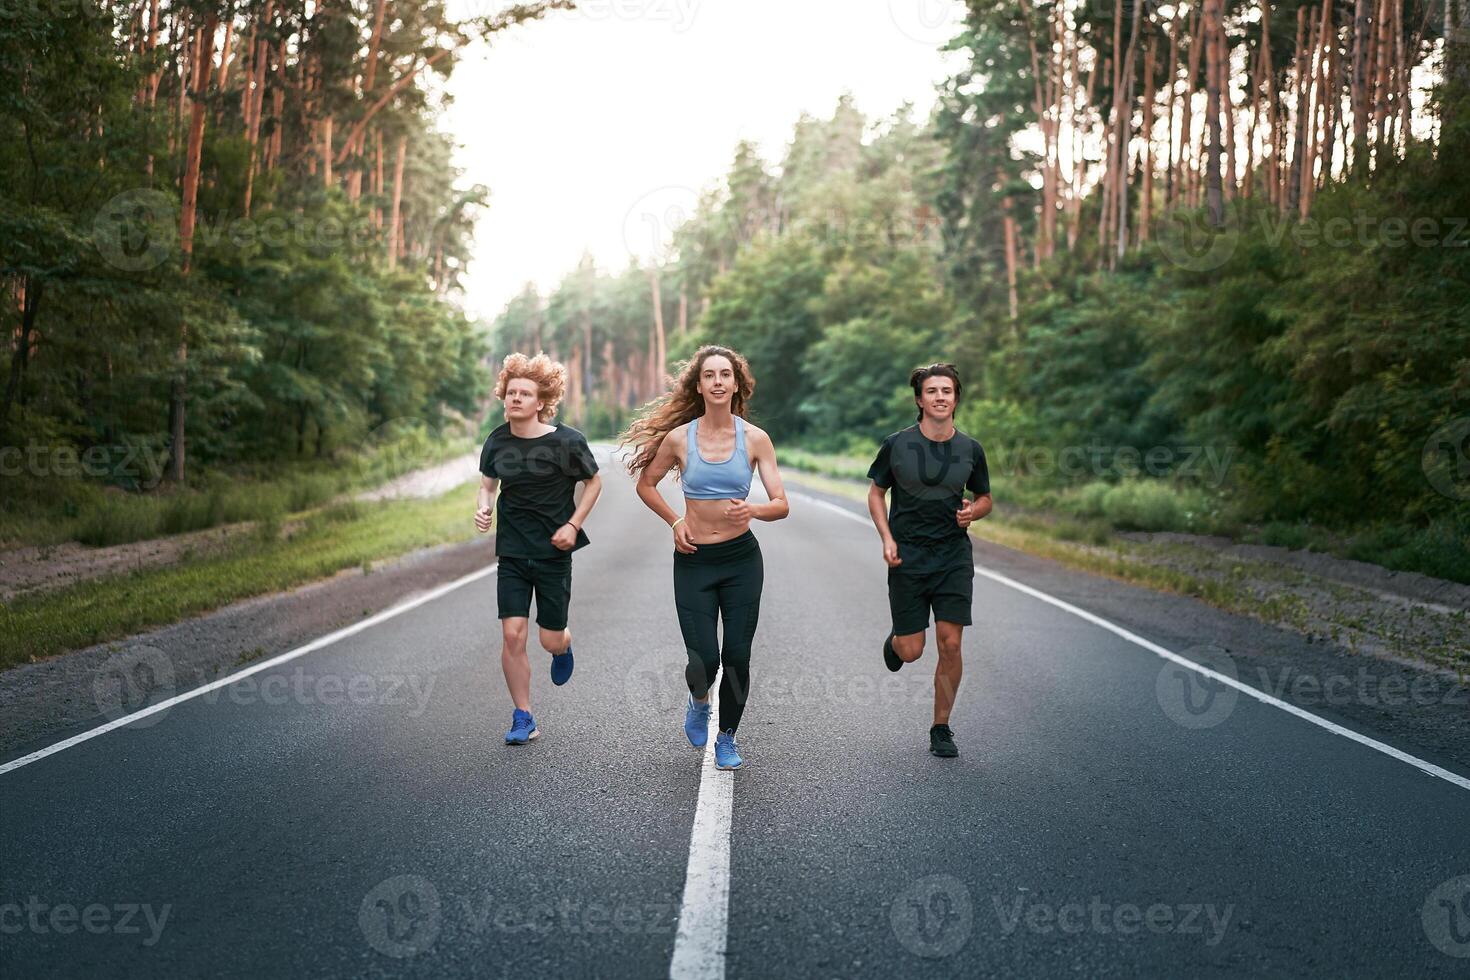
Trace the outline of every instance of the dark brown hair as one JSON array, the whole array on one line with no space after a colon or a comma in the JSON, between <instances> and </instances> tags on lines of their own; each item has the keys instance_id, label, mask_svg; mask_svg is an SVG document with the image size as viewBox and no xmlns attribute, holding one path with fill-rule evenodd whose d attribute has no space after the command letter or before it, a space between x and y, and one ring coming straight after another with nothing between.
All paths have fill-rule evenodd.
<instances>
[{"instance_id":1,"label":"dark brown hair","mask_svg":"<svg viewBox=\"0 0 1470 980\"><path fill-rule=\"evenodd\" d=\"M930 378L936 376L944 377L953 381L955 393L955 408L958 409L962 387L955 365L951 363L935 363L924 367L920 367L913 370L909 379L917 403L921 396L924 383ZM916 421L922 421L923 411L919 407Z\"/></svg>"}]
</instances>

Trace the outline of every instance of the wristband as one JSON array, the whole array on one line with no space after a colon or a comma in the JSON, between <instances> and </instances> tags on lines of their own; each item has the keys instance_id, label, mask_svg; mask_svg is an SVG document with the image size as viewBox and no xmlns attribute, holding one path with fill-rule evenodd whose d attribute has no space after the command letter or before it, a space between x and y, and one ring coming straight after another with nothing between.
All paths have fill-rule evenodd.
<instances>
[{"instance_id":1,"label":"wristband","mask_svg":"<svg viewBox=\"0 0 1470 980\"><path fill-rule=\"evenodd\" d=\"M670 525L671 529L675 528L681 522L685 520L682 516L678 518Z\"/></svg>"}]
</instances>

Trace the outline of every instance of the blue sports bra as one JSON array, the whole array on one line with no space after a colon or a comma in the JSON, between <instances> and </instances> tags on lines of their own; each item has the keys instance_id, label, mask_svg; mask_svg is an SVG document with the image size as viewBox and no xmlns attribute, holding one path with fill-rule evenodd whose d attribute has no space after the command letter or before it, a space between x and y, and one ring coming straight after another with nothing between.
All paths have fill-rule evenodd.
<instances>
[{"instance_id":1,"label":"blue sports bra","mask_svg":"<svg viewBox=\"0 0 1470 980\"><path fill-rule=\"evenodd\" d=\"M699 418L692 419L687 430L688 447L686 465L681 477L684 496L696 499L743 499L748 496L752 475L752 467L747 453L744 419L734 415L735 431L735 448L729 459L719 463L710 463L699 454L697 435Z\"/></svg>"}]
</instances>

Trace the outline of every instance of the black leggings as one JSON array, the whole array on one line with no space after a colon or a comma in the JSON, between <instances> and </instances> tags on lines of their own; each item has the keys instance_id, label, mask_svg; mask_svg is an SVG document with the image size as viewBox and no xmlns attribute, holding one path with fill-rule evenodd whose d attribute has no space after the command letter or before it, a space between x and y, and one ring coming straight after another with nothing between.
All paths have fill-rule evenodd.
<instances>
[{"instance_id":1,"label":"black leggings","mask_svg":"<svg viewBox=\"0 0 1470 980\"><path fill-rule=\"evenodd\" d=\"M748 529L744 534L722 543L698 545L695 554L675 552L673 572L676 605L688 659L685 674L690 693L701 700L706 696L722 663L724 671L719 690L719 730L732 732L737 730L749 689L749 665L752 641L757 625L763 581L763 558L754 534ZM717 634L717 622L722 618L724 630L723 648Z\"/></svg>"}]
</instances>

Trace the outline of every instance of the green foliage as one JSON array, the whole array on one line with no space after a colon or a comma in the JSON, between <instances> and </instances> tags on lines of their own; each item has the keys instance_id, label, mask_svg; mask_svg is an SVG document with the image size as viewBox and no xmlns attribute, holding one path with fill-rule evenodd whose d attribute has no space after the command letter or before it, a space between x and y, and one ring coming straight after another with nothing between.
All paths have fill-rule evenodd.
<instances>
[{"instance_id":1,"label":"green foliage","mask_svg":"<svg viewBox=\"0 0 1470 980\"><path fill-rule=\"evenodd\" d=\"M325 498L305 480L283 496L207 489L212 473L251 464L370 457L385 428L419 429L427 441L479 412L485 391L485 338L449 300L468 252L473 208L484 200L485 189L456 190L449 141L437 131L422 95L410 86L380 119L412 138L403 217L416 251L394 268L385 259L385 231L371 220L382 199L365 196L353 203L294 158L270 173L256 172L251 215L242 209L250 156L234 89L213 95L205 129L197 224L188 272L178 234L184 140L167 85L153 108L136 97L157 65L134 54L129 8L80 2L51 9L41 3L10 4L0 17L0 186L0 333L11 338L26 330L29 345L8 345L0 446L102 454L85 478L133 492L155 488L161 473L117 464L119 459L168 459L171 386L179 376L180 343L187 343L184 382L188 484L161 500L79 497L70 479L29 471L25 482L68 511L51 517L74 523L84 541L108 543L314 506ZM347 18L333 18L309 35L318 66L332 78L353 77L359 45ZM444 27L435 5L400 4L388 48ZM37 506L3 494L5 532L39 537ZM294 140L305 123L293 93L280 123ZM347 101L347 94L328 86L321 99Z\"/></svg>"},{"instance_id":2,"label":"green foliage","mask_svg":"<svg viewBox=\"0 0 1470 980\"><path fill-rule=\"evenodd\" d=\"M709 308L700 327L700 340L734 347L749 359L757 379L752 413L755 420L778 437L788 437L801 431L800 405L804 396L804 362L808 349L821 337L821 325L814 308L822 293L825 273L813 243L794 237L759 243L741 253L734 267L712 287Z\"/></svg>"}]
</instances>

